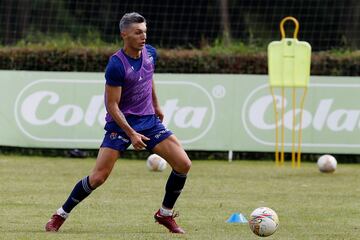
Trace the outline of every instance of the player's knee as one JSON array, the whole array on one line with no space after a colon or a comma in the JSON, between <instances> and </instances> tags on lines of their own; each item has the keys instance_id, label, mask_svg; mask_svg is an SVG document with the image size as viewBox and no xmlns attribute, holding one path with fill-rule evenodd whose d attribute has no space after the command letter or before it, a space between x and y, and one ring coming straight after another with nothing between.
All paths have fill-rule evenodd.
<instances>
[{"instance_id":1,"label":"player's knee","mask_svg":"<svg viewBox=\"0 0 360 240\"><path fill-rule=\"evenodd\" d=\"M188 160L182 162L178 168L179 168L178 171L179 172L185 174L187 174L189 171L191 167L191 162L188 158Z\"/></svg>"},{"instance_id":2,"label":"player's knee","mask_svg":"<svg viewBox=\"0 0 360 240\"><path fill-rule=\"evenodd\" d=\"M189 172L190 169L192 164L190 160L186 161L186 163L184 165L184 170L186 170L186 172Z\"/></svg>"},{"instance_id":3,"label":"player's knee","mask_svg":"<svg viewBox=\"0 0 360 240\"><path fill-rule=\"evenodd\" d=\"M90 180L90 184L92 188L96 188L100 186L105 182L109 175L110 174L103 172L99 172L101 173L96 173L91 176Z\"/></svg>"}]
</instances>

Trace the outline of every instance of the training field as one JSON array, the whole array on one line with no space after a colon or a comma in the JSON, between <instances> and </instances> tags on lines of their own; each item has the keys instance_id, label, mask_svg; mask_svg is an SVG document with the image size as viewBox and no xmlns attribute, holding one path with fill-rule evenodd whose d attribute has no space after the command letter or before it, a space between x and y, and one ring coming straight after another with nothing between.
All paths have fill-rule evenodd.
<instances>
[{"instance_id":1,"label":"training field","mask_svg":"<svg viewBox=\"0 0 360 240\"><path fill-rule=\"evenodd\" d=\"M252 210L260 206L272 207L278 214L281 223L278 232L266 239L359 239L360 233L360 165L348 164L339 164L335 174L319 174L315 163L303 163L302 169L293 169L289 166L276 168L273 162L247 161L235 161L231 163L224 161L194 161L185 189L176 206L181 214L177 221L188 233L182 236L172 235L163 227L154 223L153 215L161 203L166 179L170 170L158 173L148 171L144 161L126 160L119 160L107 182L77 207L58 233L44 233L44 226L51 214L61 205L76 182L84 176L88 174L94 163L94 159L79 160L60 158L0 156L0 207L0 239L197 239L260 239L249 230L248 224L230 224L225 222L232 213L241 211L247 218Z\"/></svg>"}]
</instances>

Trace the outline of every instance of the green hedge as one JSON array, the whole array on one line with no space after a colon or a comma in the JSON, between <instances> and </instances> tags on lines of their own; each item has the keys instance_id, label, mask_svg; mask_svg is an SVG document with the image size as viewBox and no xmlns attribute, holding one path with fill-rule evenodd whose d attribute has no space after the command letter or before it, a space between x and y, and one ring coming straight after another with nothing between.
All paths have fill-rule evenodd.
<instances>
[{"instance_id":1,"label":"green hedge","mask_svg":"<svg viewBox=\"0 0 360 240\"><path fill-rule=\"evenodd\" d=\"M101 72L105 69L108 59L115 49L105 48L98 49L94 48L72 48L66 49L46 48L37 47L39 48L4 48L0 49L0 69L15 70L57 71ZM158 54L157 68L156 72L161 73L222 73L245 74L267 74L267 57L265 53L233 54L212 54L203 50L169 50L159 49ZM311 74L315 75L354 76L360 76L360 51L338 54L326 52L318 53L313 53Z\"/></svg>"}]
</instances>

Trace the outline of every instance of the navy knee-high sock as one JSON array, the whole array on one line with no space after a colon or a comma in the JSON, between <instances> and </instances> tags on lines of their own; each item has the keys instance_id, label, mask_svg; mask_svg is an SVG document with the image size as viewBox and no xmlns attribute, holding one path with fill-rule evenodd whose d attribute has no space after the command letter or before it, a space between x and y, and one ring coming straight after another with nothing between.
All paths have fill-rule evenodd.
<instances>
[{"instance_id":1,"label":"navy knee-high sock","mask_svg":"<svg viewBox=\"0 0 360 240\"><path fill-rule=\"evenodd\" d=\"M65 212L70 213L73 208L79 203L87 197L87 196L95 189L91 188L89 181L89 176L88 176L86 177L85 177L77 183L66 201L62 207Z\"/></svg>"},{"instance_id":2,"label":"navy knee-high sock","mask_svg":"<svg viewBox=\"0 0 360 240\"><path fill-rule=\"evenodd\" d=\"M181 193L182 190L185 184L187 176L186 174L179 173L174 170L173 170L170 175L167 182L165 189L166 190L163 202L163 206L169 209L173 208L177 199Z\"/></svg>"}]
</instances>

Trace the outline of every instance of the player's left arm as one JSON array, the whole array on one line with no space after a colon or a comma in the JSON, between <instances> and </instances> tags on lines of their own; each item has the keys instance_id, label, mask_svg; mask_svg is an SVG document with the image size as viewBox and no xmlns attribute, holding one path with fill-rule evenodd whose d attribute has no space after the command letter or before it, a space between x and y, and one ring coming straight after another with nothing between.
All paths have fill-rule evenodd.
<instances>
[{"instance_id":1,"label":"player's left arm","mask_svg":"<svg viewBox=\"0 0 360 240\"><path fill-rule=\"evenodd\" d=\"M164 115L159 104L158 99L156 93L155 85L155 81L153 79L152 82L152 100L155 113L159 118L162 122L163 121Z\"/></svg>"}]
</instances>

